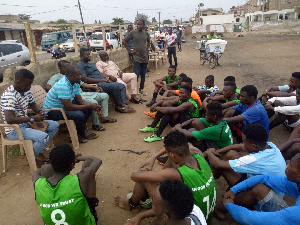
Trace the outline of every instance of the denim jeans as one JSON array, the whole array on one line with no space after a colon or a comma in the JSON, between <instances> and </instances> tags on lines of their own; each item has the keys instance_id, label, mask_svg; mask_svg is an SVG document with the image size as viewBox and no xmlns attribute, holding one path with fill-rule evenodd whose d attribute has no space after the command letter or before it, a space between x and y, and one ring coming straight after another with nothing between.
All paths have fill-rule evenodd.
<instances>
[{"instance_id":1,"label":"denim jeans","mask_svg":"<svg viewBox=\"0 0 300 225\"><path fill-rule=\"evenodd\" d=\"M147 72L147 63L141 63L134 61L134 71L137 76L138 79L140 75L141 77L140 87L139 90L143 90L144 89L145 77L145 76Z\"/></svg>"},{"instance_id":2,"label":"denim jeans","mask_svg":"<svg viewBox=\"0 0 300 225\"><path fill-rule=\"evenodd\" d=\"M44 148L46 148L49 142L55 135L58 129L59 124L55 121L50 120L46 120L44 121L49 123L49 125L46 131L47 132L44 132L30 128L28 124L26 123L20 125L20 128L25 140L32 140L33 142L33 148L35 156L39 155L37 154L43 153ZM8 134L7 133L7 137L12 140L17 140L18 136L16 131L15 129Z\"/></svg>"},{"instance_id":3,"label":"denim jeans","mask_svg":"<svg viewBox=\"0 0 300 225\"><path fill-rule=\"evenodd\" d=\"M126 92L126 88L123 84L115 82L105 83L107 82L100 82L96 84L103 89L103 92L107 93L107 94L112 96L114 101L117 106L119 106L123 104L127 104Z\"/></svg>"},{"instance_id":4,"label":"denim jeans","mask_svg":"<svg viewBox=\"0 0 300 225\"><path fill-rule=\"evenodd\" d=\"M173 55L175 63L176 68L177 66L177 59L176 52L176 48L175 46L173 47L168 47L168 55L170 67L172 64L172 55Z\"/></svg>"},{"instance_id":5,"label":"denim jeans","mask_svg":"<svg viewBox=\"0 0 300 225\"><path fill-rule=\"evenodd\" d=\"M69 111L65 110L66 115L69 120L74 120L76 126L77 132L77 134L83 137L85 136L85 126L89 117L91 116L92 112L92 110L90 109L87 109L83 110ZM62 120L64 119L62 113L58 110L48 111L48 119L55 120L55 121Z\"/></svg>"}]
</instances>

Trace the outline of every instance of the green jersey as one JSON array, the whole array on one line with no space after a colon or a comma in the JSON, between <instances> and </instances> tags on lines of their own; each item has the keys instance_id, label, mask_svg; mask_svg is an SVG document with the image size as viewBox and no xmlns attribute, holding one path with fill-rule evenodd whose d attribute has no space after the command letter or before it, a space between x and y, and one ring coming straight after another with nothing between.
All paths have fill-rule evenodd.
<instances>
[{"instance_id":1,"label":"green jersey","mask_svg":"<svg viewBox=\"0 0 300 225\"><path fill-rule=\"evenodd\" d=\"M237 103L238 104L240 104L240 100L238 99L234 99L236 100L231 100ZM229 101L229 99L227 99L226 98L225 103L228 103Z\"/></svg>"},{"instance_id":2,"label":"green jersey","mask_svg":"<svg viewBox=\"0 0 300 225\"><path fill-rule=\"evenodd\" d=\"M171 78L168 74L166 77L166 84L170 84L171 82ZM176 82L177 81L179 76L177 75L175 75L175 79L174 82ZM177 90L179 90L181 86L181 85L178 84L177 86Z\"/></svg>"},{"instance_id":3,"label":"green jersey","mask_svg":"<svg viewBox=\"0 0 300 225\"><path fill-rule=\"evenodd\" d=\"M240 94L240 88L238 87L236 87L236 93Z\"/></svg>"},{"instance_id":4,"label":"green jersey","mask_svg":"<svg viewBox=\"0 0 300 225\"><path fill-rule=\"evenodd\" d=\"M210 140L215 142L219 149L220 149L233 144L233 142L231 130L226 121L223 121L216 125L213 123L209 123L204 119L206 118L199 118L203 123L206 127L205 129L198 131L192 131L192 136L199 141L206 140Z\"/></svg>"},{"instance_id":5,"label":"green jersey","mask_svg":"<svg viewBox=\"0 0 300 225\"><path fill-rule=\"evenodd\" d=\"M194 197L194 204L198 206L202 211L207 221L210 221L216 204L217 190L214 178L210 167L206 161L202 156L198 154L194 154L193 156L198 162L199 170L191 168L185 165L178 168L179 174L180 172L183 182L192 190Z\"/></svg>"},{"instance_id":6,"label":"green jersey","mask_svg":"<svg viewBox=\"0 0 300 225\"><path fill-rule=\"evenodd\" d=\"M75 225L79 224L92 225L96 225L94 217L90 211L90 209L86 199L80 188L78 176L76 175L67 175L58 182L55 186L51 186L45 177L39 178L35 183L35 189L36 201L38 205L42 219L46 225Z\"/></svg>"},{"instance_id":7,"label":"green jersey","mask_svg":"<svg viewBox=\"0 0 300 225\"><path fill-rule=\"evenodd\" d=\"M199 107L195 100L192 98L191 98L186 102L189 102L193 104L195 108L194 111L190 112L190 111L187 112L195 118L199 117ZM181 105L183 102L180 100L178 100L178 105Z\"/></svg>"}]
</instances>

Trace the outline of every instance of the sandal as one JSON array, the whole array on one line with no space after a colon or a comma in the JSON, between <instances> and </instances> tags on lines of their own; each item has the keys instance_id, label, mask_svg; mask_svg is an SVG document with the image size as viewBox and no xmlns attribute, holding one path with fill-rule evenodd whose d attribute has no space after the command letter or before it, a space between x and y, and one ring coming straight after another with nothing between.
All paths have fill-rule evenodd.
<instances>
[{"instance_id":1,"label":"sandal","mask_svg":"<svg viewBox=\"0 0 300 225\"><path fill-rule=\"evenodd\" d=\"M136 112L136 110L130 107L124 106L120 108L116 108L115 110L122 113L132 113Z\"/></svg>"},{"instance_id":2,"label":"sandal","mask_svg":"<svg viewBox=\"0 0 300 225\"><path fill-rule=\"evenodd\" d=\"M94 133L88 132L87 134L86 132L86 137L88 140L92 140L98 138L98 135Z\"/></svg>"},{"instance_id":3,"label":"sandal","mask_svg":"<svg viewBox=\"0 0 300 225\"><path fill-rule=\"evenodd\" d=\"M140 100L132 99L132 97L129 101L132 103L137 104L142 104L142 101Z\"/></svg>"},{"instance_id":4,"label":"sandal","mask_svg":"<svg viewBox=\"0 0 300 225\"><path fill-rule=\"evenodd\" d=\"M113 123L117 122L117 120L113 118L108 118L105 120L100 122L103 123Z\"/></svg>"},{"instance_id":5,"label":"sandal","mask_svg":"<svg viewBox=\"0 0 300 225\"><path fill-rule=\"evenodd\" d=\"M79 143L84 143L88 142L88 139L87 139L83 137L78 135L78 139Z\"/></svg>"},{"instance_id":6,"label":"sandal","mask_svg":"<svg viewBox=\"0 0 300 225\"><path fill-rule=\"evenodd\" d=\"M101 125L92 125L92 129L98 131L105 131L106 129Z\"/></svg>"}]
</instances>

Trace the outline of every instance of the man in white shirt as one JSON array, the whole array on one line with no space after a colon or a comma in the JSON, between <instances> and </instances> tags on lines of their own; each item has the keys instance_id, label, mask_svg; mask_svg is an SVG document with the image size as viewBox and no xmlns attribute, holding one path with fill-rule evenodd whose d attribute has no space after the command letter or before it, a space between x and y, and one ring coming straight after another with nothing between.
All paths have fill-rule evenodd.
<instances>
[{"instance_id":1,"label":"man in white shirt","mask_svg":"<svg viewBox=\"0 0 300 225\"><path fill-rule=\"evenodd\" d=\"M202 225L207 225L204 215L199 207L194 204L194 198L191 189L182 182L175 180L164 180L155 190L152 199L152 209L143 212L137 215L128 221L125 225L140 224L143 219L156 216L157 217L153 224L163 224L168 225L179 224Z\"/></svg>"},{"instance_id":2,"label":"man in white shirt","mask_svg":"<svg viewBox=\"0 0 300 225\"><path fill-rule=\"evenodd\" d=\"M176 33L172 33L172 28L170 27L168 27L168 32L166 36L165 35L166 45L165 43L165 48L168 48L168 54L170 66L172 65L172 54L174 59L176 68L177 68L177 62L176 49L176 45L178 41L177 42L177 37Z\"/></svg>"}]
</instances>

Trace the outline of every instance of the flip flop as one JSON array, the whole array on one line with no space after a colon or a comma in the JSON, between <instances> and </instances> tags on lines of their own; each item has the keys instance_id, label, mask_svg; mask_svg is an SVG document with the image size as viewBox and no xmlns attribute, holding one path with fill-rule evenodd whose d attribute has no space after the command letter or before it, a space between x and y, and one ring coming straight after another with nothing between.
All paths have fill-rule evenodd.
<instances>
[{"instance_id":1,"label":"flip flop","mask_svg":"<svg viewBox=\"0 0 300 225\"><path fill-rule=\"evenodd\" d=\"M115 110L122 113L132 113L136 112L136 110L130 107L125 106L123 107L122 107L118 109L116 108Z\"/></svg>"},{"instance_id":2,"label":"flip flop","mask_svg":"<svg viewBox=\"0 0 300 225\"><path fill-rule=\"evenodd\" d=\"M92 129L98 131L105 131L106 129L101 125L92 125Z\"/></svg>"},{"instance_id":3,"label":"flip flop","mask_svg":"<svg viewBox=\"0 0 300 225\"><path fill-rule=\"evenodd\" d=\"M98 135L94 133L89 132L86 134L86 138L89 140L92 140L98 138Z\"/></svg>"},{"instance_id":4,"label":"flip flop","mask_svg":"<svg viewBox=\"0 0 300 225\"><path fill-rule=\"evenodd\" d=\"M83 137L78 135L78 139L79 143L84 143L88 142L88 139L84 138Z\"/></svg>"},{"instance_id":5,"label":"flip flop","mask_svg":"<svg viewBox=\"0 0 300 225\"><path fill-rule=\"evenodd\" d=\"M128 100L132 103L137 104L142 104L142 101L140 100L132 99Z\"/></svg>"},{"instance_id":6,"label":"flip flop","mask_svg":"<svg viewBox=\"0 0 300 225\"><path fill-rule=\"evenodd\" d=\"M113 123L117 122L117 120L113 118L109 118L103 121L100 122L102 123Z\"/></svg>"}]
</instances>

